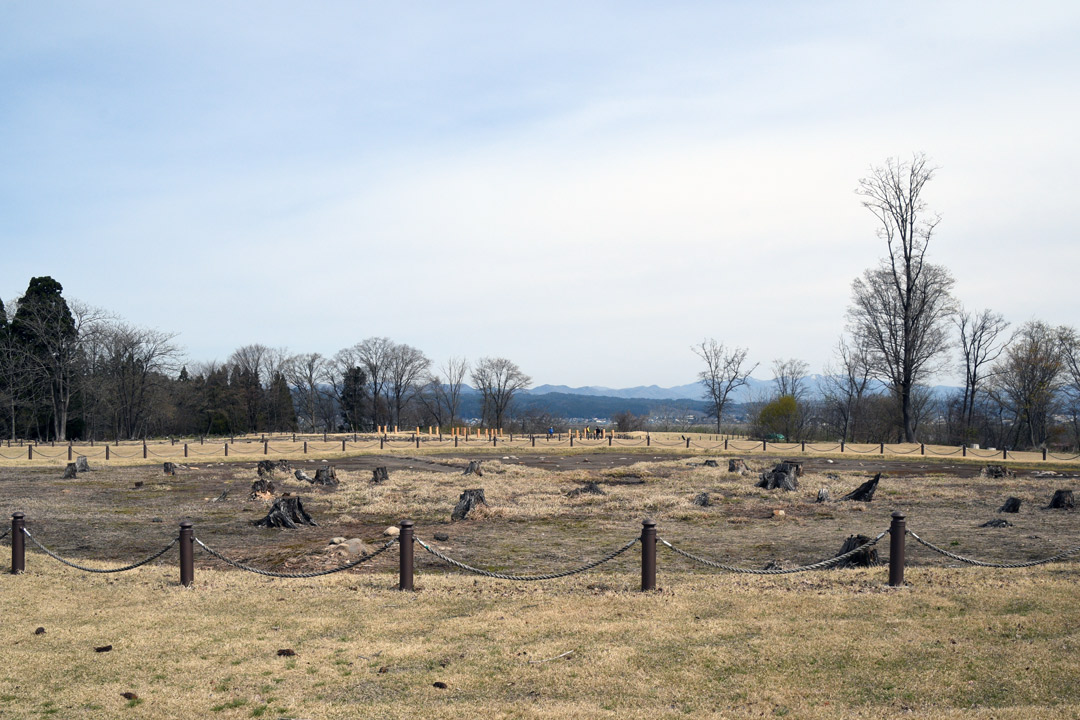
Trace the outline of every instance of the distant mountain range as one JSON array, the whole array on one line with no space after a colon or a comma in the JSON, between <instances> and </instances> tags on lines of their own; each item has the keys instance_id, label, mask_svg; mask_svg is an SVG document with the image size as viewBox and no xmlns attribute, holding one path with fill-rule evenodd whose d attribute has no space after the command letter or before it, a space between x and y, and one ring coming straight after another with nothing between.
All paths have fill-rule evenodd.
<instances>
[{"instance_id":1,"label":"distant mountain range","mask_svg":"<svg viewBox=\"0 0 1080 720\"><path fill-rule=\"evenodd\" d=\"M611 388L599 386L589 386L574 388L562 385L541 385L527 391L532 395L541 395L553 393L576 395L656 400L703 400L704 388L700 381L687 384L666 388L655 385L638 386L627 388ZM774 386L772 380L761 380L750 377L746 385L736 390L729 399L735 403L742 403L766 397L772 393ZM811 395L819 395L820 375L806 377L806 382Z\"/></svg>"}]
</instances>

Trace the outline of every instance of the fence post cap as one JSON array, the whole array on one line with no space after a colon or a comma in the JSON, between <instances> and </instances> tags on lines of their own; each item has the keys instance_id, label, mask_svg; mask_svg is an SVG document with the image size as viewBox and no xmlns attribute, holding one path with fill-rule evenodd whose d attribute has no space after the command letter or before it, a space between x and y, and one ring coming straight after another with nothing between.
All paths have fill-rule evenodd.
<instances>
[{"instance_id":1,"label":"fence post cap","mask_svg":"<svg viewBox=\"0 0 1080 720\"><path fill-rule=\"evenodd\" d=\"M193 527L193 522L189 520L185 520L180 522L180 529L189 529Z\"/></svg>"},{"instance_id":2,"label":"fence post cap","mask_svg":"<svg viewBox=\"0 0 1080 720\"><path fill-rule=\"evenodd\" d=\"M906 518L905 514L900 511L894 511L890 516L895 520L902 520Z\"/></svg>"},{"instance_id":3,"label":"fence post cap","mask_svg":"<svg viewBox=\"0 0 1080 720\"><path fill-rule=\"evenodd\" d=\"M26 515L22 512L15 512L12 514L12 518L18 520L23 519Z\"/></svg>"},{"instance_id":4,"label":"fence post cap","mask_svg":"<svg viewBox=\"0 0 1080 720\"><path fill-rule=\"evenodd\" d=\"M642 526L648 528L655 528L657 524L655 520L651 518L645 518L642 522Z\"/></svg>"},{"instance_id":5,"label":"fence post cap","mask_svg":"<svg viewBox=\"0 0 1080 720\"><path fill-rule=\"evenodd\" d=\"M405 519L407 520L403 520L399 523L400 528L411 528L414 526L414 522L411 520Z\"/></svg>"}]
</instances>

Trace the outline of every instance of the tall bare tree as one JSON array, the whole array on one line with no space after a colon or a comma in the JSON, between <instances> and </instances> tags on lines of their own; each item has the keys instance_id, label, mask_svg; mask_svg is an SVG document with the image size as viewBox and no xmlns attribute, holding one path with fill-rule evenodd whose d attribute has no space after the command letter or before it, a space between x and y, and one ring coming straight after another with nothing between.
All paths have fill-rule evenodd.
<instances>
[{"instance_id":1,"label":"tall bare tree","mask_svg":"<svg viewBox=\"0 0 1080 720\"><path fill-rule=\"evenodd\" d=\"M354 346L354 350L358 364L365 372L370 390L370 394L372 414L372 424L377 427L382 419L388 418L388 404L385 404L385 392L390 373L389 366L393 349L395 344L387 337L370 337ZM384 403L383 407L387 407L387 413L380 413L380 402Z\"/></svg>"},{"instance_id":2,"label":"tall bare tree","mask_svg":"<svg viewBox=\"0 0 1080 720\"><path fill-rule=\"evenodd\" d=\"M387 365L387 393L393 415L392 424L401 424L403 411L424 383L431 361L422 351L406 344L394 344L390 349Z\"/></svg>"},{"instance_id":3,"label":"tall bare tree","mask_svg":"<svg viewBox=\"0 0 1080 720\"><path fill-rule=\"evenodd\" d=\"M1002 336L1009 324L1002 316L987 309L980 311L968 311L961 309L952 319L959 333L961 360L965 375L965 383L961 400L961 417L962 429L966 440L972 429L976 405L977 393L981 390L985 372L1000 356L1005 347Z\"/></svg>"},{"instance_id":4,"label":"tall bare tree","mask_svg":"<svg viewBox=\"0 0 1080 720\"><path fill-rule=\"evenodd\" d=\"M1045 445L1049 434L1049 424L1060 400L1059 394L1066 369L1063 339L1068 337L1067 330L1050 326L1040 321L1029 321L1017 329L994 369L990 391L997 400L1011 412L1014 444L1026 443L1030 447Z\"/></svg>"},{"instance_id":5,"label":"tall bare tree","mask_svg":"<svg viewBox=\"0 0 1080 720\"><path fill-rule=\"evenodd\" d=\"M870 382L873 375L869 350L865 345L860 345L856 339L851 342L842 337L838 342L834 355L836 364L824 368L822 392L827 410L836 420L837 429L841 430L841 440L854 441L865 411L865 399L870 395Z\"/></svg>"},{"instance_id":6,"label":"tall bare tree","mask_svg":"<svg viewBox=\"0 0 1080 720\"><path fill-rule=\"evenodd\" d=\"M798 404L805 400L809 390L806 383L807 373L810 366L806 362L795 358L791 358L786 360L780 359L773 360L772 367L774 376L773 380L777 393L777 397L792 396Z\"/></svg>"},{"instance_id":7,"label":"tall bare tree","mask_svg":"<svg viewBox=\"0 0 1080 720\"><path fill-rule=\"evenodd\" d=\"M532 381L530 377L524 374L516 364L505 358L495 358L483 357L478 360L471 374L473 385L482 395L485 419L492 428L501 429L508 408L516 395L530 386Z\"/></svg>"},{"instance_id":8,"label":"tall bare tree","mask_svg":"<svg viewBox=\"0 0 1080 720\"><path fill-rule=\"evenodd\" d=\"M153 329L139 328L120 321L105 324L102 332L104 357L103 378L114 408L114 428L118 437L136 438L145 431L153 393L177 370L176 365L180 355L180 348L173 343L176 335Z\"/></svg>"},{"instance_id":9,"label":"tall bare tree","mask_svg":"<svg viewBox=\"0 0 1080 720\"><path fill-rule=\"evenodd\" d=\"M311 431L318 429L320 425L320 411L327 388L333 382L327 360L319 352L293 355L286 367L286 376L291 387L306 430Z\"/></svg>"},{"instance_id":10,"label":"tall bare tree","mask_svg":"<svg viewBox=\"0 0 1080 720\"><path fill-rule=\"evenodd\" d=\"M926 252L941 217L929 213L922 195L925 185L933 178L935 171L923 154L916 154L909 162L890 158L883 166L871 168L870 175L860 180L857 192L863 199L862 203L879 221L878 236L886 241L888 254L877 267L868 269L852 285L852 303L848 312L850 332L866 341L873 354L875 371L879 377L888 383L899 401L904 438L908 442L916 442L915 422L912 401L912 389L939 369L942 358L949 346L945 323L954 309L950 293L954 282L947 269L926 262Z\"/></svg>"},{"instance_id":11,"label":"tall bare tree","mask_svg":"<svg viewBox=\"0 0 1080 720\"><path fill-rule=\"evenodd\" d=\"M708 338L698 345L692 346L691 350L705 362L706 368L699 372L699 379L705 389L704 399L709 402L708 415L716 418L716 431L720 434L723 413L733 391L748 384L747 379L758 366L757 362L751 366L747 365L748 348L728 348L714 339Z\"/></svg>"}]
</instances>

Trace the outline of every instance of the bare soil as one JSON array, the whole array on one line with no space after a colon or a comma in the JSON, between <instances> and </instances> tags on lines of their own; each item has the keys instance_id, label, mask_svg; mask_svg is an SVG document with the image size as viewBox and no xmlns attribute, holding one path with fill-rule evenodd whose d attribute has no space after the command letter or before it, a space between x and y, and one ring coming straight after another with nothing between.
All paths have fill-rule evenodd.
<instances>
[{"instance_id":1,"label":"bare soil","mask_svg":"<svg viewBox=\"0 0 1080 720\"><path fill-rule=\"evenodd\" d=\"M282 472L274 478L279 492L297 493L319 526L293 530L256 528L252 523L267 514L268 498L248 498L256 463L201 463L182 467L176 477L165 477L159 466L108 468L61 481L59 468L0 468L0 507L7 515L21 510L34 537L63 556L108 565L126 564L155 552L175 537L180 520L193 520L197 537L229 557L267 569L294 571L331 567L345 560L328 549L331 537L362 538L373 548L386 541L382 531L404 518L360 502L374 467L385 466L391 477L383 490L408 509L418 537L430 542L436 532L451 536L437 545L452 557L493 570L521 573L550 572L592 560L639 534L644 516L657 519L659 535L681 548L718 561L754 568L773 562L791 567L835 555L849 534L875 535L888 528L893 511L905 512L909 529L949 551L989 562L1020 562L1045 557L1080 544L1076 512L1046 509L1055 489L1077 489L1080 467L1016 467L1016 477L997 479L979 477L979 464L929 460L799 458L806 469L798 492L755 489L756 477L727 473L727 457L718 457L720 468L705 468L702 455L604 452L562 455L516 451L515 455L372 455L332 460L343 482L340 488L314 487ZM486 492L492 511L454 524L445 508L464 488L481 487L500 477L499 490ZM827 486L835 499L878 472L885 475L872 503L814 502L819 488ZM957 565L955 561L929 551L908 540L909 565ZM662 549L660 567L706 571ZM571 497L567 493L589 481L597 482L607 495ZM447 568L417 549L421 572L443 572ZM461 475L469 459L484 459L485 477ZM996 512L1009 495L1023 500L1019 514ZM755 472L772 465L777 459L746 457ZM689 501L700 492L708 492L714 504L699 508ZM614 564L622 571L632 571L636 553L629 553ZM984 528L979 525L998 517L1010 521L1011 528ZM318 459L291 463L314 477ZM197 551L198 565L220 565L217 560ZM361 572L389 572L385 563ZM157 562L175 564L171 552ZM28 556L28 563L52 561ZM887 556L887 538L878 548Z\"/></svg>"}]
</instances>

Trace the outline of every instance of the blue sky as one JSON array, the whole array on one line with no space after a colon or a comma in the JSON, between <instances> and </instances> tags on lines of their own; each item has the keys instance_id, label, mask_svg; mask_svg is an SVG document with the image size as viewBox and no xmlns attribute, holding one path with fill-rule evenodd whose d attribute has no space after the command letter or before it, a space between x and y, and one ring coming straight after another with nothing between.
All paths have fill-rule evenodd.
<instances>
[{"instance_id":1,"label":"blue sky","mask_svg":"<svg viewBox=\"0 0 1080 720\"><path fill-rule=\"evenodd\" d=\"M853 189L871 165L922 150L942 168L925 195L943 218L930 256L953 271L961 302L1002 312L1016 325L1034 317L1056 324L1080 325L1076 185L1080 169L1080 4L1063 2L752 3L456 3L264 2L108 3L0 2L0 298L13 299L35 275L52 275L68 296L114 312L131 322L176 333L192 360L224 359L237 346L255 342L325 355L375 334L418 346L432 357L498 355L512 358L539 383L621 386L691 382L700 367L689 346L707 337L743 347L765 368L776 357L800 357L820 372L842 330L851 281L885 251Z\"/></svg>"}]
</instances>

